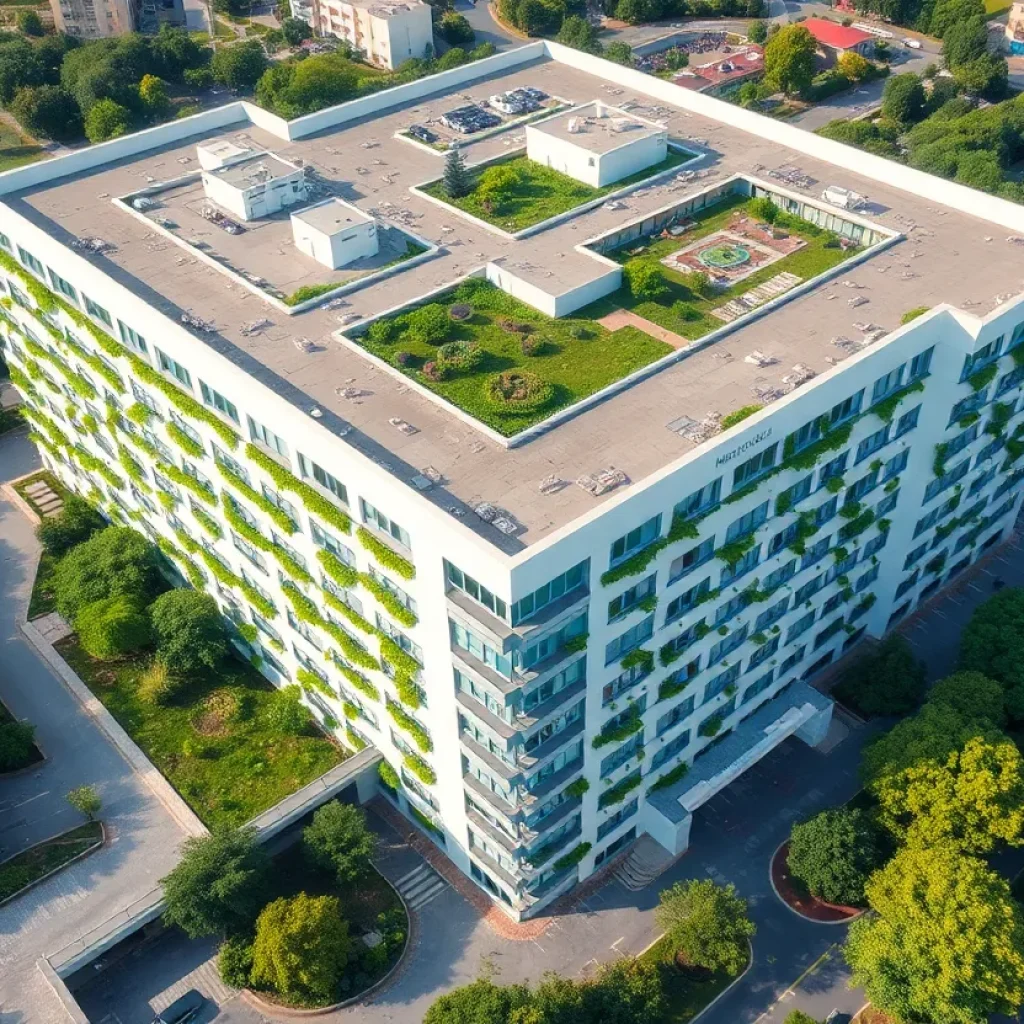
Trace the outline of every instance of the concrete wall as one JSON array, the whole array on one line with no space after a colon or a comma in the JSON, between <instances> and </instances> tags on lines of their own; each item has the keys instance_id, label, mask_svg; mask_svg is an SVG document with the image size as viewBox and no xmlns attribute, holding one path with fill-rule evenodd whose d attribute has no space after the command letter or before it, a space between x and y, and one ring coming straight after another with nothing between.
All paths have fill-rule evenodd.
<instances>
[{"instance_id":1,"label":"concrete wall","mask_svg":"<svg viewBox=\"0 0 1024 1024\"><path fill-rule=\"evenodd\" d=\"M604 187L663 161L667 152L667 136L660 135L637 139L605 153L595 153L569 139L561 138L529 124L526 128L527 154L528 158L596 188Z\"/></svg>"}]
</instances>

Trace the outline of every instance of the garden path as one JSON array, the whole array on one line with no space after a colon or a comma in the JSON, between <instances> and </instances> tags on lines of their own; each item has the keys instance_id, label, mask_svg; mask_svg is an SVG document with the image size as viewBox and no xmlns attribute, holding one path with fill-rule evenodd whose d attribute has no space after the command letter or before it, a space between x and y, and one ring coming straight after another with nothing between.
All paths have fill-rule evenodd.
<instances>
[{"instance_id":1,"label":"garden path","mask_svg":"<svg viewBox=\"0 0 1024 1024\"><path fill-rule=\"evenodd\" d=\"M625 309L619 308L595 321L611 332L626 326L632 326L652 337L671 345L676 350L688 347L691 343L688 339L664 328L645 318Z\"/></svg>"}]
</instances>

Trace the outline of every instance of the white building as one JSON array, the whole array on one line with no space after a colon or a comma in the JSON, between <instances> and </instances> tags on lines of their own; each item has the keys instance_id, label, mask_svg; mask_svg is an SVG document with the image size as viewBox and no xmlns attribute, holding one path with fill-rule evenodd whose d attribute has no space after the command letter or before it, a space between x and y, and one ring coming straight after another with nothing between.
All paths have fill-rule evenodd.
<instances>
[{"instance_id":1,"label":"white building","mask_svg":"<svg viewBox=\"0 0 1024 1024\"><path fill-rule=\"evenodd\" d=\"M604 187L664 161L667 155L668 134L664 126L595 100L526 126L527 155L530 159L595 187Z\"/></svg>"},{"instance_id":2,"label":"white building","mask_svg":"<svg viewBox=\"0 0 1024 1024\"><path fill-rule=\"evenodd\" d=\"M363 0L359 3L342 0L290 0L292 16L307 22L318 35L331 35L347 41L371 63L393 70L410 58L423 58L428 48L434 48L430 5L419 0Z\"/></svg>"},{"instance_id":3,"label":"white building","mask_svg":"<svg viewBox=\"0 0 1024 1024\"><path fill-rule=\"evenodd\" d=\"M202 170L202 181L206 197L243 221L251 221L272 215L282 209L306 201L305 169L268 152L241 155L222 161L216 168ZM200 155L200 161L212 159L208 153Z\"/></svg>"},{"instance_id":4,"label":"white building","mask_svg":"<svg viewBox=\"0 0 1024 1024\"><path fill-rule=\"evenodd\" d=\"M1016 236L1024 235L1024 209L550 42L541 42L288 125L240 103L0 175L0 335L45 462L112 517L146 531L186 579L212 593L275 684L301 683L318 718L351 748L371 743L385 758L386 794L514 918L535 914L648 834L672 854L686 848L704 803L790 736L816 745L828 730L832 704L813 685L821 670L866 637L881 637L983 553L1011 535L1024 479L1024 310ZM361 209L408 208L423 236L447 240L432 260L348 294L364 318L420 303L469 272L495 276L525 296L546 292L576 309L609 274L608 242L635 244L735 195L768 194L790 214L861 247L838 271L800 284L703 338L508 439L358 345L359 324L340 330L338 310L322 305L254 329L265 307L215 266L153 241L152 223L114 204L195 153L196 136L285 152L328 175L346 175L345 154L366 152L402 175L377 175L353 202ZM407 184L436 175L436 157L397 140L410 103L464 93L476 74L494 92L537 83L552 95L591 95L604 86L672 111L669 128L712 154L716 175L631 194L626 211L595 208L521 240L474 229L471 260L451 210L415 197ZM815 194L759 175L779 166L871 196L873 214L828 208ZM258 261L281 248L255 228L243 236ZM722 430L722 418L741 409L751 414ZM89 254L114 237L101 262ZM915 306L930 312L900 324ZM515 273L491 273L502 259Z\"/></svg>"},{"instance_id":5,"label":"white building","mask_svg":"<svg viewBox=\"0 0 1024 1024\"><path fill-rule=\"evenodd\" d=\"M87 40L117 36L137 30L141 5L138 0L50 0L50 7L53 15L55 31Z\"/></svg>"},{"instance_id":6,"label":"white building","mask_svg":"<svg viewBox=\"0 0 1024 1024\"><path fill-rule=\"evenodd\" d=\"M331 269L337 269L360 259L375 255L378 251L379 243L375 219L354 206L334 197L290 215L295 244L298 249Z\"/></svg>"}]
</instances>

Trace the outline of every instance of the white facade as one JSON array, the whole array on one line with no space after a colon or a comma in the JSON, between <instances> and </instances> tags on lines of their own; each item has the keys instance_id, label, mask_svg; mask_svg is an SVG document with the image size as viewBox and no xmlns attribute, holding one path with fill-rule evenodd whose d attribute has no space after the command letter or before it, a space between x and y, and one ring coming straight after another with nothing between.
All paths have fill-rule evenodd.
<instances>
[{"instance_id":1,"label":"white facade","mask_svg":"<svg viewBox=\"0 0 1024 1024\"><path fill-rule=\"evenodd\" d=\"M135 0L50 0L50 7L53 15L55 31L88 40L118 36L135 30L138 24L140 4Z\"/></svg>"},{"instance_id":2,"label":"white facade","mask_svg":"<svg viewBox=\"0 0 1024 1024\"><path fill-rule=\"evenodd\" d=\"M331 269L337 269L360 259L375 255L380 247L375 219L366 215L356 207L337 198L333 198L291 214L291 222L295 244L298 249Z\"/></svg>"},{"instance_id":3,"label":"white facade","mask_svg":"<svg viewBox=\"0 0 1024 1024\"><path fill-rule=\"evenodd\" d=\"M662 126L601 103L594 101L526 126L527 156L532 160L594 187L604 187L665 161L667 154L667 132Z\"/></svg>"},{"instance_id":4,"label":"white facade","mask_svg":"<svg viewBox=\"0 0 1024 1024\"><path fill-rule=\"evenodd\" d=\"M243 221L250 221L274 214L284 208L304 201L306 197L304 169L266 152L228 161L213 169L202 171L202 182L207 198Z\"/></svg>"},{"instance_id":5,"label":"white facade","mask_svg":"<svg viewBox=\"0 0 1024 1024\"><path fill-rule=\"evenodd\" d=\"M423 58L429 47L434 47L430 6L418 0L368 0L364 3L350 3L343 0L291 0L292 15L305 21L320 35L331 35L347 41L371 63L393 70L410 58Z\"/></svg>"}]
</instances>

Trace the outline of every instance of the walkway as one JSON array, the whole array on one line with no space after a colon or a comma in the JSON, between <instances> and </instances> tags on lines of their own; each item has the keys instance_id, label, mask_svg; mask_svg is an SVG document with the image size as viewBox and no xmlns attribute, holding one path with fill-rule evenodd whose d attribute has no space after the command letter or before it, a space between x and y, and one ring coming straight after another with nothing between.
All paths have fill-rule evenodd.
<instances>
[{"instance_id":1,"label":"walkway","mask_svg":"<svg viewBox=\"0 0 1024 1024\"><path fill-rule=\"evenodd\" d=\"M39 770L0 782L0 858L4 858L40 840L80 823L82 817L68 806L63 796L82 783L96 786L103 802L102 816L113 838L105 847L0 909L0 1018L4 1021L67 1024L63 1009L36 968L35 960L60 948L146 892L175 864L182 832L23 639L18 627L31 590L38 547L30 522L11 504L0 500L0 691L12 714L33 721L39 743L47 758ZM0 436L0 476L10 480L39 468L35 450L23 433Z\"/></svg>"},{"instance_id":2,"label":"walkway","mask_svg":"<svg viewBox=\"0 0 1024 1024\"><path fill-rule=\"evenodd\" d=\"M611 332L626 326L631 326L656 339L665 342L676 350L689 347L691 342L687 339L658 325L647 319L627 310L619 308L601 318L597 322Z\"/></svg>"}]
</instances>

